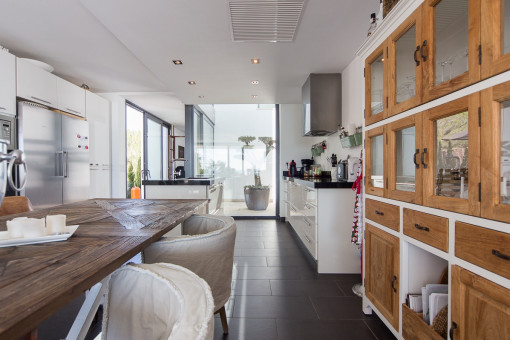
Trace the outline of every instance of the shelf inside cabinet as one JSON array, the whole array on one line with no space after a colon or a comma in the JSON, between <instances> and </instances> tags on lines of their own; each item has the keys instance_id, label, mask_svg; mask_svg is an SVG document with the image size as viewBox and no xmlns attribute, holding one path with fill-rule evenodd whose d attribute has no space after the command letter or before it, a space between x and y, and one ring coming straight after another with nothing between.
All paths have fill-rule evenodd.
<instances>
[{"instance_id":1,"label":"shelf inside cabinet","mask_svg":"<svg viewBox=\"0 0 510 340\"><path fill-rule=\"evenodd\" d=\"M439 340L445 340L424 321L421 313L416 313L413 311L404 303L402 306L402 334L405 340L420 340L424 339Z\"/></svg>"}]
</instances>

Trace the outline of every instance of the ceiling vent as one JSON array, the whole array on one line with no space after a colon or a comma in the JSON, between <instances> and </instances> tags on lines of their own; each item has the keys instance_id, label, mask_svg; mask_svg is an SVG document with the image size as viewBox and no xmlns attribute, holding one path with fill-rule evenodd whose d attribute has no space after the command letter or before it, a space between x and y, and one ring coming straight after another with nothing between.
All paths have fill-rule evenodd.
<instances>
[{"instance_id":1,"label":"ceiling vent","mask_svg":"<svg viewBox=\"0 0 510 340\"><path fill-rule=\"evenodd\" d=\"M228 1L232 30L232 38L234 42L293 42L296 30L301 17L304 1Z\"/></svg>"}]
</instances>

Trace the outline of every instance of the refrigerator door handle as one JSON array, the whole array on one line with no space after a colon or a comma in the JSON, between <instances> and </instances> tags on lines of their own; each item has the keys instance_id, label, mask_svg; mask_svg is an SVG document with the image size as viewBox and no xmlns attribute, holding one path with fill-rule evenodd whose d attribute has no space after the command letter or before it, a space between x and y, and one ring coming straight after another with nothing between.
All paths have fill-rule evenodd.
<instances>
[{"instance_id":1,"label":"refrigerator door handle","mask_svg":"<svg viewBox=\"0 0 510 340\"><path fill-rule=\"evenodd\" d=\"M63 178L64 177L63 166L64 168L63 161L63 152L61 151L57 151L55 154L55 177Z\"/></svg>"},{"instance_id":2,"label":"refrigerator door handle","mask_svg":"<svg viewBox=\"0 0 510 340\"><path fill-rule=\"evenodd\" d=\"M64 151L63 154L63 177L66 178L68 177L68 152Z\"/></svg>"}]
</instances>

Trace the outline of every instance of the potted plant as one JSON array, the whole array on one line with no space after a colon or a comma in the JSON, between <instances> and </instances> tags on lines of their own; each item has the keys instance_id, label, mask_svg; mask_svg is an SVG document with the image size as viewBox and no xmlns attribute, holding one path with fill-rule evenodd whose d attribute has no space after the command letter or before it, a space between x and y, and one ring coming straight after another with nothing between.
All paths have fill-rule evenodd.
<instances>
[{"instance_id":1,"label":"potted plant","mask_svg":"<svg viewBox=\"0 0 510 340\"><path fill-rule=\"evenodd\" d=\"M240 136L239 138L238 136L238 141L240 141L245 143L244 147L250 147L250 143L254 141L257 138L253 136Z\"/></svg>"},{"instance_id":2,"label":"potted plant","mask_svg":"<svg viewBox=\"0 0 510 340\"><path fill-rule=\"evenodd\" d=\"M261 185L260 176L257 170L254 173L255 181L255 185L250 185L244 186L244 193L246 205L249 210L266 210L269 203L269 199L270 187Z\"/></svg>"}]
</instances>

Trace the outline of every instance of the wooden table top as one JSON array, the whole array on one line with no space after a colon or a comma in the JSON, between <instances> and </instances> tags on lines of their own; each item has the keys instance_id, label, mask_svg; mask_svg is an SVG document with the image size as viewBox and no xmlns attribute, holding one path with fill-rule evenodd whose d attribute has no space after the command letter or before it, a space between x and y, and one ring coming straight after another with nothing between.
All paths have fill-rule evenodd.
<instances>
[{"instance_id":1,"label":"wooden table top","mask_svg":"<svg viewBox=\"0 0 510 340\"><path fill-rule=\"evenodd\" d=\"M75 233L66 241L0 248L0 339L10 339L19 337L37 327L42 321L67 304L129 260L150 244L206 205L207 200L138 200L116 199L93 199L85 201L43 209L21 214L0 217L0 230L6 230L6 221L19 216L41 218L47 215L62 214L67 215L67 225L80 225Z\"/></svg>"}]
</instances>

